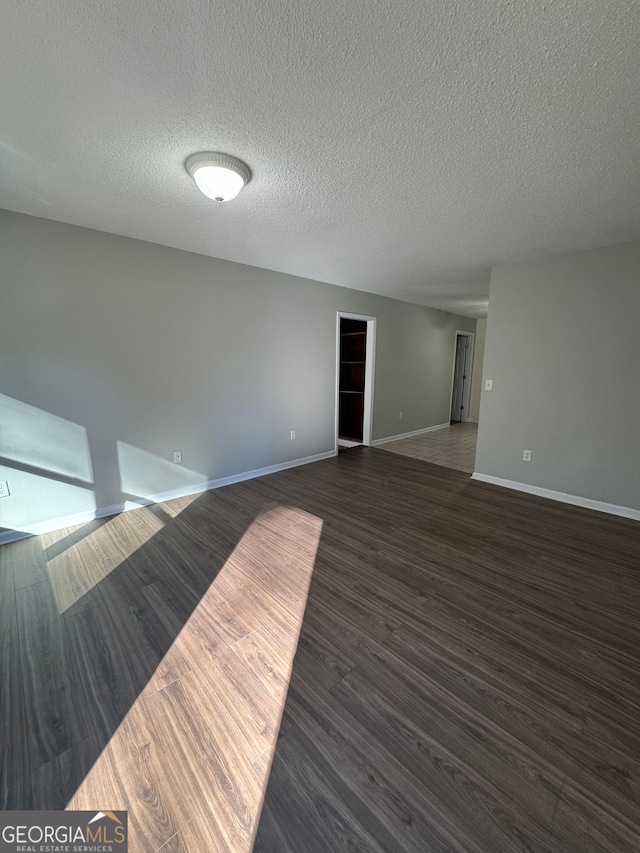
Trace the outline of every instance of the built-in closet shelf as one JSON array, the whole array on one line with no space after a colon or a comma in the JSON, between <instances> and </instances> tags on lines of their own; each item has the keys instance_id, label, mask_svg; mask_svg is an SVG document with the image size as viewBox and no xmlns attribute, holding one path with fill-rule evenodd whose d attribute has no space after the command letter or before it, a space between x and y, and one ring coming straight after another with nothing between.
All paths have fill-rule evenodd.
<instances>
[{"instance_id":1,"label":"built-in closet shelf","mask_svg":"<svg viewBox=\"0 0 640 853\"><path fill-rule=\"evenodd\" d=\"M348 318L343 318L340 327L340 350L339 415L340 435L361 442L363 435L364 395L367 329L366 322Z\"/></svg>"}]
</instances>

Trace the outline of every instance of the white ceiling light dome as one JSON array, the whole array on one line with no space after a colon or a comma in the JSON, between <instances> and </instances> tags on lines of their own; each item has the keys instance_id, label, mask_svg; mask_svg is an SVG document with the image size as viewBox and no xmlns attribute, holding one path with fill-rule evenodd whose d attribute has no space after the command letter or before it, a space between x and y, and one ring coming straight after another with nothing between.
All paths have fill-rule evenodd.
<instances>
[{"instance_id":1,"label":"white ceiling light dome","mask_svg":"<svg viewBox=\"0 0 640 853\"><path fill-rule=\"evenodd\" d=\"M185 163L186 169L196 183L201 192L210 199L220 203L232 200L251 179L251 171L247 165L233 156L227 154L214 152L202 152L190 156Z\"/></svg>"}]
</instances>

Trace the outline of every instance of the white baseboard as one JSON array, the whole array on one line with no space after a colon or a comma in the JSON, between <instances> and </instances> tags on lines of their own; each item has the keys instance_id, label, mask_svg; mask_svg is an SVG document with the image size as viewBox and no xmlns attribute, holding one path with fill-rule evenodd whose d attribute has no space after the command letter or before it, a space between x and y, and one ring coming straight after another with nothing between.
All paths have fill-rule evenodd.
<instances>
[{"instance_id":1,"label":"white baseboard","mask_svg":"<svg viewBox=\"0 0 640 853\"><path fill-rule=\"evenodd\" d=\"M471 479L499 486L553 500L581 507L640 521L640 510L629 507L612 504L574 495L501 478L474 472Z\"/></svg>"},{"instance_id":2,"label":"white baseboard","mask_svg":"<svg viewBox=\"0 0 640 853\"><path fill-rule=\"evenodd\" d=\"M37 535L43 534L67 527L88 522L94 520L97 516L98 510L88 510L79 513L47 520L26 526L21 531L11 530L0 533L0 545Z\"/></svg>"},{"instance_id":3,"label":"white baseboard","mask_svg":"<svg viewBox=\"0 0 640 853\"><path fill-rule=\"evenodd\" d=\"M52 519L26 526L21 531L11 530L0 533L0 545L64 528L86 523L95 519L113 516L123 512L214 489L295 467L323 460L335 456L335 449L323 453L288 461L274 465L208 481L202 483L154 494L121 504L116 504L63 517Z\"/></svg>"},{"instance_id":4,"label":"white baseboard","mask_svg":"<svg viewBox=\"0 0 640 853\"><path fill-rule=\"evenodd\" d=\"M208 481L207 488L209 490L263 476L307 464L319 461L336 456L336 451L333 449L326 452L273 465L224 478Z\"/></svg>"},{"instance_id":5,"label":"white baseboard","mask_svg":"<svg viewBox=\"0 0 640 853\"><path fill-rule=\"evenodd\" d=\"M392 436L374 440L372 443L375 446L424 434L450 426L449 422L436 425L430 427Z\"/></svg>"}]
</instances>

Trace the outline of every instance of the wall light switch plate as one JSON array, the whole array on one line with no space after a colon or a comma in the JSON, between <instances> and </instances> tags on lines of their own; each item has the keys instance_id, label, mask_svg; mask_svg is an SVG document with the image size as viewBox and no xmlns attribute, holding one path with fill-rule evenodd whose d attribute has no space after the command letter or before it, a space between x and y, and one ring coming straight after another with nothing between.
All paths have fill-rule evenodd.
<instances>
[{"instance_id":1,"label":"wall light switch plate","mask_svg":"<svg viewBox=\"0 0 640 853\"><path fill-rule=\"evenodd\" d=\"M487 379L485 380L485 384L484 386L486 391L491 391L492 389L492 379Z\"/></svg>"},{"instance_id":2,"label":"wall light switch plate","mask_svg":"<svg viewBox=\"0 0 640 853\"><path fill-rule=\"evenodd\" d=\"M8 485L8 481L4 480L6 481L0 481L0 497L3 497L10 496L9 486Z\"/></svg>"},{"instance_id":3,"label":"wall light switch plate","mask_svg":"<svg viewBox=\"0 0 640 853\"><path fill-rule=\"evenodd\" d=\"M296 434L295 430L291 430L290 433L290 440L295 440L296 436Z\"/></svg>"},{"instance_id":4,"label":"wall light switch plate","mask_svg":"<svg viewBox=\"0 0 640 853\"><path fill-rule=\"evenodd\" d=\"M174 463L178 464L182 462L182 455L181 451L174 451L173 458Z\"/></svg>"}]
</instances>

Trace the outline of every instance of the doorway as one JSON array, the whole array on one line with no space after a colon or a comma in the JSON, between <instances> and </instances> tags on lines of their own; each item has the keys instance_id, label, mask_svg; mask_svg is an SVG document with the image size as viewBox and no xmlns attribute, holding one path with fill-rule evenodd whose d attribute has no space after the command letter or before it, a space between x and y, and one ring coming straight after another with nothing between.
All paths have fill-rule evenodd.
<instances>
[{"instance_id":1,"label":"doorway","mask_svg":"<svg viewBox=\"0 0 640 853\"><path fill-rule=\"evenodd\" d=\"M453 372L450 419L451 423L459 423L468 421L471 386L474 343L475 337L473 333L460 331L456 331L456 340Z\"/></svg>"},{"instance_id":2,"label":"doorway","mask_svg":"<svg viewBox=\"0 0 640 853\"><path fill-rule=\"evenodd\" d=\"M372 444L374 362L375 346L376 318L367 316L338 312L337 319L336 404L336 453L339 447L351 447L363 444L368 446Z\"/></svg>"}]
</instances>

